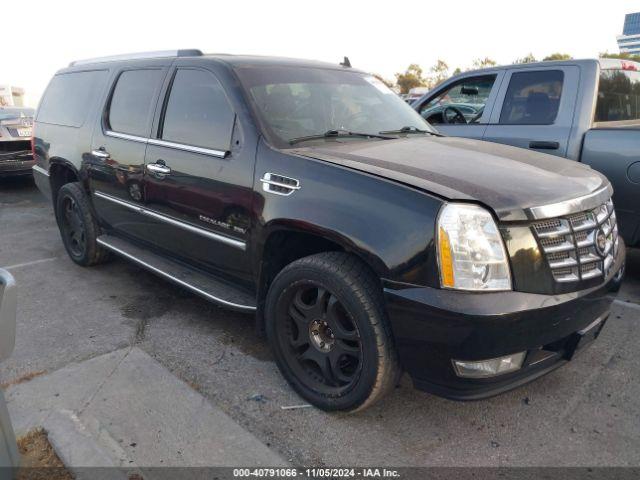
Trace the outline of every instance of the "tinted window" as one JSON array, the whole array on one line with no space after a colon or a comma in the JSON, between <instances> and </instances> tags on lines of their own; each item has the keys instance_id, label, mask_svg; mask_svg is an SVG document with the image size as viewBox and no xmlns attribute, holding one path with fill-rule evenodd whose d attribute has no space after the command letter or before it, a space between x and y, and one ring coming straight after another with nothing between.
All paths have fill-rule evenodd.
<instances>
[{"instance_id":1,"label":"tinted window","mask_svg":"<svg viewBox=\"0 0 640 480\"><path fill-rule=\"evenodd\" d=\"M595 117L596 122L626 121L635 124L640 120L640 71L604 70L601 71Z\"/></svg>"},{"instance_id":2,"label":"tinted window","mask_svg":"<svg viewBox=\"0 0 640 480\"><path fill-rule=\"evenodd\" d=\"M91 101L103 88L107 75L107 71L91 71L62 74L54 76L49 85L39 106L37 118L39 122L75 127L79 127L84 123Z\"/></svg>"},{"instance_id":3,"label":"tinted window","mask_svg":"<svg viewBox=\"0 0 640 480\"><path fill-rule=\"evenodd\" d=\"M522 125L549 124L553 123L557 115L563 86L563 72L555 70L538 71L514 73L511 78L500 116L500 123Z\"/></svg>"},{"instance_id":4,"label":"tinted window","mask_svg":"<svg viewBox=\"0 0 640 480\"><path fill-rule=\"evenodd\" d=\"M136 70L123 72L119 77L111 99L108 122L112 131L147 137L149 126L155 105L154 100L156 91L163 77L162 70Z\"/></svg>"},{"instance_id":5,"label":"tinted window","mask_svg":"<svg viewBox=\"0 0 640 480\"><path fill-rule=\"evenodd\" d=\"M451 123L460 124L475 124L479 123L497 75L485 75L487 76L467 78L446 89L436 97L421 107L420 113L424 119L433 124Z\"/></svg>"},{"instance_id":6,"label":"tinted window","mask_svg":"<svg viewBox=\"0 0 640 480\"><path fill-rule=\"evenodd\" d=\"M210 73L199 70L182 69L176 72L167 104L162 133L162 139L169 141L190 145L222 150L228 150L234 121L234 113L229 105L221 85Z\"/></svg>"}]
</instances>

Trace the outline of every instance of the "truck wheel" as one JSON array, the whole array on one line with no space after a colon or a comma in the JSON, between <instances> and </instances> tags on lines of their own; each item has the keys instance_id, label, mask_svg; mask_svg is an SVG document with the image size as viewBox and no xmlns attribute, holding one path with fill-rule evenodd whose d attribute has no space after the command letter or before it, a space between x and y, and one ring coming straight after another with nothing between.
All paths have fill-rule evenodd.
<instances>
[{"instance_id":1,"label":"truck wheel","mask_svg":"<svg viewBox=\"0 0 640 480\"><path fill-rule=\"evenodd\" d=\"M338 252L326 252L299 259L286 267L275 277L267 295L265 310L267 335L279 368L285 378L304 399L324 410L358 411L366 408L380 399L397 384L400 371L379 282L363 263L353 256Z\"/></svg>"},{"instance_id":2,"label":"truck wheel","mask_svg":"<svg viewBox=\"0 0 640 480\"><path fill-rule=\"evenodd\" d=\"M79 183L67 183L59 190L56 201L56 217L64 245L71 259L76 263L82 266L88 266L102 263L109 258L109 252L97 244L96 240L100 229L90 207L87 195Z\"/></svg>"}]
</instances>

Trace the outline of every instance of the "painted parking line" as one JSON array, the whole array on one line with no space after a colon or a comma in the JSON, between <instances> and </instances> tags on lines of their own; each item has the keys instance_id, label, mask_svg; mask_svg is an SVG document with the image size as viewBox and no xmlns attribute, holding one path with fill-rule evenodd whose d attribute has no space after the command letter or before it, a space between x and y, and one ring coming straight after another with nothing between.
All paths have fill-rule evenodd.
<instances>
[{"instance_id":1,"label":"painted parking line","mask_svg":"<svg viewBox=\"0 0 640 480\"><path fill-rule=\"evenodd\" d=\"M640 304L635 304L637 303L622 301L624 300L615 299L614 302L615 303L619 305L640 311Z\"/></svg>"},{"instance_id":2,"label":"painted parking line","mask_svg":"<svg viewBox=\"0 0 640 480\"><path fill-rule=\"evenodd\" d=\"M4 269L9 270L16 269L20 268L48 262L58 259L60 257L51 257L49 258L41 259L28 262L21 263L3 267Z\"/></svg>"}]
</instances>

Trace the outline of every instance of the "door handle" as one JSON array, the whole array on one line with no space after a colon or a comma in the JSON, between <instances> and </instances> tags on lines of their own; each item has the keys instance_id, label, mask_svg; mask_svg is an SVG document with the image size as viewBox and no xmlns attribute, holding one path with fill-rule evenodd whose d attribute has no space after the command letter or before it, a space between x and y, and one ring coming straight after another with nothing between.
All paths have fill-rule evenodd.
<instances>
[{"instance_id":1,"label":"door handle","mask_svg":"<svg viewBox=\"0 0 640 480\"><path fill-rule=\"evenodd\" d=\"M560 145L559 142L553 141L531 141L529 144L529 148L537 149L541 149L554 150L559 149Z\"/></svg>"},{"instance_id":2,"label":"door handle","mask_svg":"<svg viewBox=\"0 0 640 480\"><path fill-rule=\"evenodd\" d=\"M158 163L154 163L150 164L146 164L148 165L146 166L147 170L153 173L159 174L166 175L171 173L171 168L165 165Z\"/></svg>"},{"instance_id":3,"label":"door handle","mask_svg":"<svg viewBox=\"0 0 640 480\"><path fill-rule=\"evenodd\" d=\"M99 149L95 149L91 151L91 154L95 157L102 159L106 159L110 157L110 154L103 148L105 147L100 147Z\"/></svg>"}]
</instances>

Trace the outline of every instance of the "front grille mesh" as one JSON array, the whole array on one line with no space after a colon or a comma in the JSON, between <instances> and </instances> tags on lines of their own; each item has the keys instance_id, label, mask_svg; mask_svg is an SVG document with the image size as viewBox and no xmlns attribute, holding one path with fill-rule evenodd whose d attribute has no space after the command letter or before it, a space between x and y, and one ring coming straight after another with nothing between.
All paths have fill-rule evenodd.
<instances>
[{"instance_id":1,"label":"front grille mesh","mask_svg":"<svg viewBox=\"0 0 640 480\"><path fill-rule=\"evenodd\" d=\"M575 214L534 223L532 227L544 255L553 275L555 281L561 283L576 282L606 276L613 265L619 244L617 220L612 201L610 200L595 209Z\"/></svg>"}]
</instances>

